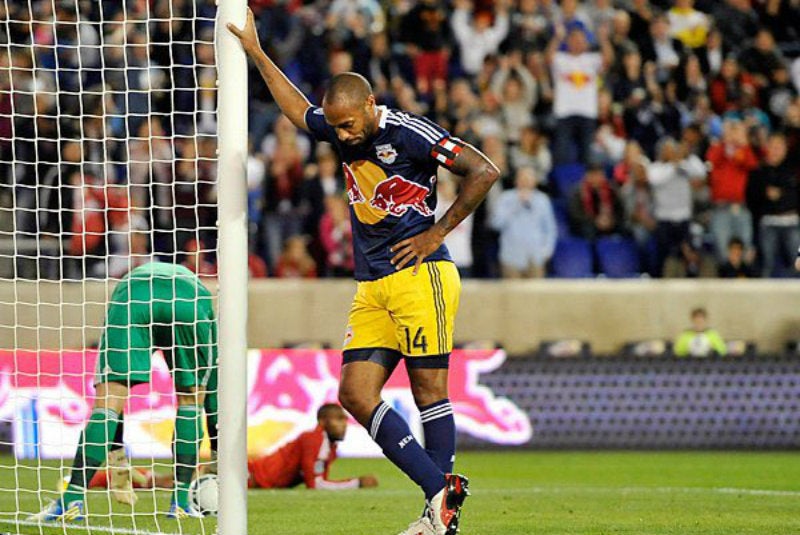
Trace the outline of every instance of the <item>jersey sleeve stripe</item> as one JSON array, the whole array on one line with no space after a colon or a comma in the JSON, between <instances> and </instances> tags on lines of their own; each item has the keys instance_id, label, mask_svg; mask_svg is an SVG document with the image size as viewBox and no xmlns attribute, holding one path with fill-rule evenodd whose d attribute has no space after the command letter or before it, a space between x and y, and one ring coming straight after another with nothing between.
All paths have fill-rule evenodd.
<instances>
[{"instance_id":1,"label":"jersey sleeve stripe","mask_svg":"<svg viewBox=\"0 0 800 535\"><path fill-rule=\"evenodd\" d=\"M434 125L430 124L425 120L421 118L415 117L405 113L394 113L395 118L399 119L400 121L409 125L412 125L434 138L434 142L444 137L444 133L437 129Z\"/></svg>"},{"instance_id":2,"label":"jersey sleeve stripe","mask_svg":"<svg viewBox=\"0 0 800 535\"><path fill-rule=\"evenodd\" d=\"M407 119L410 124L413 124L426 131L430 134L438 138L440 138L444 135L435 128L419 118L410 117Z\"/></svg>"},{"instance_id":3,"label":"jersey sleeve stripe","mask_svg":"<svg viewBox=\"0 0 800 535\"><path fill-rule=\"evenodd\" d=\"M417 134L431 144L436 144L437 139L433 137L421 130L405 122L388 119L387 122L394 125L398 126L403 127Z\"/></svg>"}]
</instances>

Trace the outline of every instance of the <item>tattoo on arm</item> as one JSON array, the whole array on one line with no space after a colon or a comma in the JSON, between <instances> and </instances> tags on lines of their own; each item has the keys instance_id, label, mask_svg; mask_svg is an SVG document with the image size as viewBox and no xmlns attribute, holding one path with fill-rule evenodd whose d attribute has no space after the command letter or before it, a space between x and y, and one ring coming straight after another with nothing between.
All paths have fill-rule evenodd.
<instances>
[{"instance_id":1,"label":"tattoo on arm","mask_svg":"<svg viewBox=\"0 0 800 535\"><path fill-rule=\"evenodd\" d=\"M482 153L471 145L460 141L462 149L457 153L448 167L451 172L462 177L461 188L453 204L436 225L445 235L451 231L464 219L473 212L483 200L494 183L499 177L500 173L498 168Z\"/></svg>"}]
</instances>

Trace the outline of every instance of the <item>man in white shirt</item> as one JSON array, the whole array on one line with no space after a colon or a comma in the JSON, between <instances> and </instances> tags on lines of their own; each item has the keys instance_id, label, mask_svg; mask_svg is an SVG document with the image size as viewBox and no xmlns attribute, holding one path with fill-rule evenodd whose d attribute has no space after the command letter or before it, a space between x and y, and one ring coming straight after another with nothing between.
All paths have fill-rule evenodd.
<instances>
[{"instance_id":1,"label":"man in white shirt","mask_svg":"<svg viewBox=\"0 0 800 535\"><path fill-rule=\"evenodd\" d=\"M471 76L476 76L481 69L486 56L497 53L500 45L507 35L510 27L507 5L505 1L497 3L494 22L492 23L490 14L485 12L472 14L472 2L468 0L459 0L454 3L454 9L451 19L452 29L460 48L461 62L464 71Z\"/></svg>"},{"instance_id":2,"label":"man in white shirt","mask_svg":"<svg viewBox=\"0 0 800 535\"><path fill-rule=\"evenodd\" d=\"M554 138L554 156L557 164L579 162L587 165L589 158L589 153L597 123L598 105L599 79L613 60L613 49L608 40L607 32L598 32L598 39L603 53L590 52L586 35L580 28L573 28L567 35L564 28L559 26L547 50L547 58L551 68L554 87L554 114L557 120L557 126ZM566 51L559 50L566 34ZM572 156L574 145L577 150L577 157Z\"/></svg>"},{"instance_id":3,"label":"man in white shirt","mask_svg":"<svg viewBox=\"0 0 800 535\"><path fill-rule=\"evenodd\" d=\"M690 224L692 216L692 182L705 180L707 172L704 162L695 155L687 153L684 147L671 138L665 138L659 143L658 160L648 165L646 169L648 180L652 188L654 203L654 209L657 225L655 233L657 244L658 268L663 271L665 260L671 256L682 258L688 266L693 259L690 243Z\"/></svg>"}]
</instances>

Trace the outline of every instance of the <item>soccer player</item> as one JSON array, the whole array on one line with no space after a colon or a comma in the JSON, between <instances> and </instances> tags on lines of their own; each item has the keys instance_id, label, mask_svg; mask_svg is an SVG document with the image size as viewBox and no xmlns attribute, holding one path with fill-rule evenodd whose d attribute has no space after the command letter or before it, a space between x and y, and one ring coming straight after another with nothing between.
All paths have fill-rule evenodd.
<instances>
[{"instance_id":1,"label":"soccer player","mask_svg":"<svg viewBox=\"0 0 800 535\"><path fill-rule=\"evenodd\" d=\"M318 425L312 430L302 433L299 437L280 448L272 454L251 458L248 462L249 486L255 488L288 488L304 483L309 489L334 490L375 487L378 483L374 476L368 475L342 480L330 480L329 475L330 466L336 458L337 443L344 438L347 425L347 416L342 408L335 404L325 404L319 408L317 413Z\"/></svg>"},{"instance_id":2,"label":"soccer player","mask_svg":"<svg viewBox=\"0 0 800 535\"><path fill-rule=\"evenodd\" d=\"M249 484L250 488L289 488L304 483L309 489L338 490L376 487L379 483L374 476L368 475L342 480L330 480L329 475L330 467L337 457L336 453L337 445L345 436L347 424L347 416L342 408L335 404L325 404L318 409L317 414L318 425L312 430L307 431L269 455L253 457L248 460ZM173 486L172 475L159 473L138 466L131 470L132 480L132 488L143 489L156 488L169 488ZM99 471L90 482L89 488L115 488L115 469Z\"/></svg>"},{"instance_id":3,"label":"soccer player","mask_svg":"<svg viewBox=\"0 0 800 535\"><path fill-rule=\"evenodd\" d=\"M365 427L389 460L410 477L425 493L426 512L403 533L456 534L461 506L467 495L467 478L452 473L455 451L455 429L452 409L447 396L448 362L460 289L459 275L443 243L444 237L478 206L499 176L499 170L482 153L426 119L378 105L367 80L352 72L332 77L320 108L312 105L261 49L251 12L243 29L228 25L258 69L281 110L295 126L311 133L317 140L329 142L339 151L343 164L353 227L355 274L358 286L346 329L339 397L343 406ZM381 398L382 388L401 359L405 361L415 402L420 409L425 437L425 448L415 440L406 421ZM436 172L440 164L463 178L459 195L439 222L434 222Z\"/></svg>"},{"instance_id":4,"label":"soccer player","mask_svg":"<svg viewBox=\"0 0 800 535\"><path fill-rule=\"evenodd\" d=\"M35 521L78 520L83 518L85 507L85 489L105 460L113 443L122 443L118 433L126 400L132 385L150 382L151 356L154 347L163 348L165 358L172 371L178 401L173 452L175 460L175 486L168 518L181 518L201 515L189 507L188 489L197 464L198 451L202 435L202 414L205 407L211 425L216 430L217 330L212 304L212 295L196 276L183 266L164 263L148 263L134 269L118 283L112 294L100 343L95 378L96 396L91 416L81 436L74 459L69 482L63 495L30 519Z\"/></svg>"}]
</instances>

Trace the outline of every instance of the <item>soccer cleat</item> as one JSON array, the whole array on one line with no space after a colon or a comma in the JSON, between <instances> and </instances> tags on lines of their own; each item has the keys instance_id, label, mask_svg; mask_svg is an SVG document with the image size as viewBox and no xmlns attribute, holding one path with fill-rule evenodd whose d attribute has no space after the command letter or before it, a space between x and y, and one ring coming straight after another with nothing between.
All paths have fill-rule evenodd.
<instances>
[{"instance_id":1,"label":"soccer cleat","mask_svg":"<svg viewBox=\"0 0 800 535\"><path fill-rule=\"evenodd\" d=\"M428 516L424 516L411 523L407 529L399 533L398 535L436 535L436 532Z\"/></svg>"},{"instance_id":2,"label":"soccer cleat","mask_svg":"<svg viewBox=\"0 0 800 535\"><path fill-rule=\"evenodd\" d=\"M166 515L168 519L173 519L180 520L190 518L203 518L203 515L192 507L191 506L184 508L178 505L174 502L172 502L169 511Z\"/></svg>"},{"instance_id":3,"label":"soccer cleat","mask_svg":"<svg viewBox=\"0 0 800 535\"><path fill-rule=\"evenodd\" d=\"M31 522L54 522L58 521L67 522L76 522L84 520L84 502L81 500L76 500L69 503L65 509L62 498L50 502L42 511L33 515L29 516L27 520Z\"/></svg>"},{"instance_id":4,"label":"soccer cleat","mask_svg":"<svg viewBox=\"0 0 800 535\"><path fill-rule=\"evenodd\" d=\"M436 535L457 535L461 508L465 499L469 495L467 478L457 474L445 474L446 486L428 502L428 514Z\"/></svg>"},{"instance_id":5,"label":"soccer cleat","mask_svg":"<svg viewBox=\"0 0 800 535\"><path fill-rule=\"evenodd\" d=\"M118 502L127 504L131 506L135 505L138 498L133 489L132 474L132 469L125 455L124 449L120 449L115 450L111 450L108 455L109 486L112 497Z\"/></svg>"}]
</instances>

